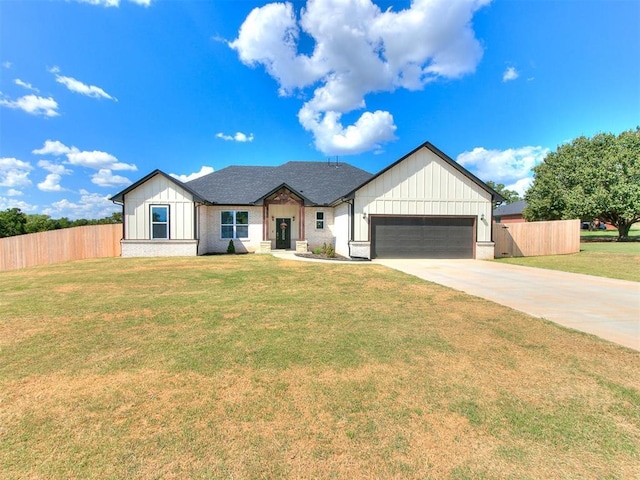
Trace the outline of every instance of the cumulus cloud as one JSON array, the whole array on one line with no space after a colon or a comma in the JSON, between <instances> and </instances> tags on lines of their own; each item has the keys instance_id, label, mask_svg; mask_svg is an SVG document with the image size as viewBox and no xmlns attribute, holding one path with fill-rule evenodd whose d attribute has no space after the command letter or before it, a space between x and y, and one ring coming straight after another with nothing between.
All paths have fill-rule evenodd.
<instances>
[{"instance_id":1,"label":"cumulus cloud","mask_svg":"<svg viewBox=\"0 0 640 480\"><path fill-rule=\"evenodd\" d=\"M18 196L22 196L24 195L22 191L11 188L7 190L6 195L15 197Z\"/></svg>"},{"instance_id":2,"label":"cumulus cloud","mask_svg":"<svg viewBox=\"0 0 640 480\"><path fill-rule=\"evenodd\" d=\"M121 207L116 206L109 200L108 196L104 196L96 193L91 193L85 190L80 190L80 200L76 202L65 199L52 203L50 207L43 209L42 213L55 218L66 217L71 219L86 218L103 218L109 216L115 212L120 211Z\"/></svg>"},{"instance_id":3,"label":"cumulus cloud","mask_svg":"<svg viewBox=\"0 0 640 480\"><path fill-rule=\"evenodd\" d=\"M124 176L114 175L110 169L101 169L93 175L91 181L95 184L102 187L106 187L125 186L129 185L133 182Z\"/></svg>"},{"instance_id":4,"label":"cumulus cloud","mask_svg":"<svg viewBox=\"0 0 640 480\"><path fill-rule=\"evenodd\" d=\"M11 157L0 158L0 186L5 187L26 187L31 185L32 183L28 177L33 168L30 163Z\"/></svg>"},{"instance_id":5,"label":"cumulus cloud","mask_svg":"<svg viewBox=\"0 0 640 480\"><path fill-rule=\"evenodd\" d=\"M107 7L119 7L121 2L118 0L77 0L78 2L83 3L100 6ZM146 7L150 6L152 0L130 0L130 2L139 5Z\"/></svg>"},{"instance_id":6,"label":"cumulus cloud","mask_svg":"<svg viewBox=\"0 0 640 480\"><path fill-rule=\"evenodd\" d=\"M67 163L72 165L95 169L124 170L136 171L138 167L134 164L129 164L121 162L114 156L106 152L100 151L82 151L74 146L69 147L59 141L46 140L42 148L34 150L32 153L40 155L51 155L58 156L65 155L67 158Z\"/></svg>"},{"instance_id":7,"label":"cumulus cloud","mask_svg":"<svg viewBox=\"0 0 640 480\"><path fill-rule=\"evenodd\" d=\"M484 181L492 181L506 185L510 189L515 190L522 194L528 187L533 177L532 168L542 162L550 150L540 146L527 146L514 149L500 150L488 150L482 147L475 148L471 151L461 153L456 159L458 163L473 172Z\"/></svg>"},{"instance_id":8,"label":"cumulus cloud","mask_svg":"<svg viewBox=\"0 0 640 480\"><path fill-rule=\"evenodd\" d=\"M60 164L56 164L47 160L40 160L37 165L45 170L55 174L62 175L67 175L72 173L72 170L68 169Z\"/></svg>"},{"instance_id":9,"label":"cumulus cloud","mask_svg":"<svg viewBox=\"0 0 640 480\"><path fill-rule=\"evenodd\" d=\"M34 87L29 83L25 82L20 79L17 78L13 80L15 84L24 88L28 90L30 90L34 92L39 93L39 89L38 89Z\"/></svg>"},{"instance_id":10,"label":"cumulus cloud","mask_svg":"<svg viewBox=\"0 0 640 480\"><path fill-rule=\"evenodd\" d=\"M200 171L189 174L184 174L180 175L178 174L170 173L170 176L179 180L183 182L187 182L202 177L211 173L214 171L213 167L207 166L202 166Z\"/></svg>"},{"instance_id":11,"label":"cumulus cloud","mask_svg":"<svg viewBox=\"0 0 640 480\"><path fill-rule=\"evenodd\" d=\"M24 212L35 212L39 206L29 204L23 201L12 198L0 197L0 210L4 210L12 208L17 208Z\"/></svg>"},{"instance_id":12,"label":"cumulus cloud","mask_svg":"<svg viewBox=\"0 0 640 480\"><path fill-rule=\"evenodd\" d=\"M106 92L101 88L93 85L88 85L74 78L60 75L60 71L58 67L54 67L49 71L54 74L57 82L63 85L73 92L93 98L105 98L110 100L117 101L117 99Z\"/></svg>"},{"instance_id":13,"label":"cumulus cloud","mask_svg":"<svg viewBox=\"0 0 640 480\"><path fill-rule=\"evenodd\" d=\"M66 190L60 184L61 178L61 174L51 173L46 176L44 181L37 184L38 189L42 191L49 192L61 192Z\"/></svg>"},{"instance_id":14,"label":"cumulus cloud","mask_svg":"<svg viewBox=\"0 0 640 480\"><path fill-rule=\"evenodd\" d=\"M454 79L474 72L483 54L483 50L473 31L471 23L474 13L490 0L414 0L408 8L396 12L391 9L383 11L369 0L310 0L297 16L291 3L271 3L255 9L248 15L240 28L237 38L227 44L237 52L241 61L248 66L262 65L271 76L279 82L279 94L288 95L314 88L310 99L301 108L298 117L302 126L313 134L317 148L327 154L353 154L377 148L394 138L395 127L392 114L384 111L365 112L349 126L340 122L342 114L366 108L365 96L374 92L392 91L398 88L417 90L438 79ZM300 53L299 45L312 39L313 50L310 54Z\"/></svg>"},{"instance_id":15,"label":"cumulus cloud","mask_svg":"<svg viewBox=\"0 0 640 480\"><path fill-rule=\"evenodd\" d=\"M502 78L503 82L511 81L517 79L519 76L519 72L513 67L508 67L503 74Z\"/></svg>"},{"instance_id":16,"label":"cumulus cloud","mask_svg":"<svg viewBox=\"0 0 640 480\"><path fill-rule=\"evenodd\" d=\"M233 141L243 143L248 142L252 142L254 138L253 134L246 134L241 132L237 132L233 135L228 135L221 132L216 134L216 138L222 139L226 141Z\"/></svg>"},{"instance_id":17,"label":"cumulus cloud","mask_svg":"<svg viewBox=\"0 0 640 480\"><path fill-rule=\"evenodd\" d=\"M19 98L15 100L0 98L0 106L13 109L18 109L30 114L48 117L54 117L59 115L57 102L51 97L43 97L31 94Z\"/></svg>"}]
</instances>

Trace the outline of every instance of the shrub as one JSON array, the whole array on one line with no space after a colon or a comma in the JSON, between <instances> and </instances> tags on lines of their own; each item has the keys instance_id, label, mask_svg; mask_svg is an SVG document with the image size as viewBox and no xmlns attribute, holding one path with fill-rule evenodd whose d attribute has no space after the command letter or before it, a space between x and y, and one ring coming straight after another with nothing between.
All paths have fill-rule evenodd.
<instances>
[{"instance_id":1,"label":"shrub","mask_svg":"<svg viewBox=\"0 0 640 480\"><path fill-rule=\"evenodd\" d=\"M227 249L227 254L234 254L236 253L235 248L235 244L234 246L233 240L230 240Z\"/></svg>"},{"instance_id":2,"label":"shrub","mask_svg":"<svg viewBox=\"0 0 640 480\"><path fill-rule=\"evenodd\" d=\"M326 247L326 256L329 258L335 258L336 256L335 250L332 244L328 244Z\"/></svg>"}]
</instances>

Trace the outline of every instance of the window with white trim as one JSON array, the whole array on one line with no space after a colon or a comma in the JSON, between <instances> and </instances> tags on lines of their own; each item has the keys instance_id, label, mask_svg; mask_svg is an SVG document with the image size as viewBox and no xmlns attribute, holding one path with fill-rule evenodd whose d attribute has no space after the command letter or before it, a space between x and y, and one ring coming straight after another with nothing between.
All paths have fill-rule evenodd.
<instances>
[{"instance_id":1,"label":"window with white trim","mask_svg":"<svg viewBox=\"0 0 640 480\"><path fill-rule=\"evenodd\" d=\"M316 218L316 227L314 227L318 230L320 230L324 229L325 219L324 212L322 211L317 211L315 212Z\"/></svg>"},{"instance_id":2,"label":"window with white trim","mask_svg":"<svg viewBox=\"0 0 640 480\"><path fill-rule=\"evenodd\" d=\"M151 235L151 239L169 239L169 205L152 205L151 207L151 217L150 215L151 223L150 227Z\"/></svg>"},{"instance_id":3,"label":"window with white trim","mask_svg":"<svg viewBox=\"0 0 640 480\"><path fill-rule=\"evenodd\" d=\"M221 211L221 239L233 239L248 238L248 211Z\"/></svg>"}]
</instances>

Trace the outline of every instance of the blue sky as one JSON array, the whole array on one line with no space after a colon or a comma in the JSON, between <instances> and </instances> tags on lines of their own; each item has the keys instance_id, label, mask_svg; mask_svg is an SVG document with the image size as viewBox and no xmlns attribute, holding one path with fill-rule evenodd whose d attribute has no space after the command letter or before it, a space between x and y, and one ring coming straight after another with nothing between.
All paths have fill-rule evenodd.
<instances>
[{"instance_id":1,"label":"blue sky","mask_svg":"<svg viewBox=\"0 0 640 480\"><path fill-rule=\"evenodd\" d=\"M559 145L581 135L624 131L640 125L640 1L416 0L412 1L328 0L282 3L235 0L85 0L0 0L0 210L17 206L27 213L46 213L53 217L98 218L119 210L107 198L156 168L184 179L232 165L278 165L291 160L323 160L334 157L374 173L428 140L484 180L496 181L523 192L531 179L530 169Z\"/></svg>"}]
</instances>

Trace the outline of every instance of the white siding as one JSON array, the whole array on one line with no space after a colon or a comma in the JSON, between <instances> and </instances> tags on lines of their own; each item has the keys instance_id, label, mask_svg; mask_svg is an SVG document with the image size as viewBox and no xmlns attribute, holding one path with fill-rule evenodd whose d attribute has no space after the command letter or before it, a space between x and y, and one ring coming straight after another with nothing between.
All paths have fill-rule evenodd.
<instances>
[{"instance_id":1,"label":"white siding","mask_svg":"<svg viewBox=\"0 0 640 480\"><path fill-rule=\"evenodd\" d=\"M335 207L334 216L334 223L333 228L336 237L335 244L335 249L337 254L347 257L349 256L349 244L350 222L349 211L350 205L347 203L343 203Z\"/></svg>"},{"instance_id":2,"label":"white siding","mask_svg":"<svg viewBox=\"0 0 640 480\"><path fill-rule=\"evenodd\" d=\"M476 216L478 228L476 241L491 241L491 229L489 223L491 212L491 195L428 148L422 148L357 191L355 198L355 218L354 241L369 241L369 222L363 218L364 211L368 216L377 214L392 215L458 216ZM485 220L480 219L484 213Z\"/></svg>"},{"instance_id":3,"label":"white siding","mask_svg":"<svg viewBox=\"0 0 640 480\"><path fill-rule=\"evenodd\" d=\"M171 240L194 240L194 202L191 194L166 178L162 175L158 174L125 195L125 210L124 214L125 232L125 240L150 240L150 209L152 205L169 205L169 236Z\"/></svg>"}]
</instances>

